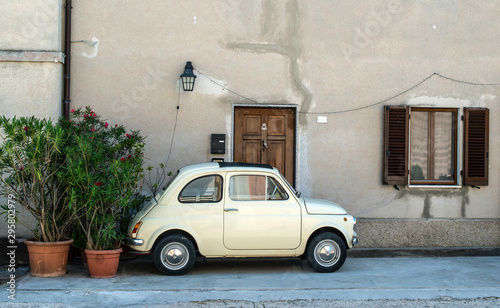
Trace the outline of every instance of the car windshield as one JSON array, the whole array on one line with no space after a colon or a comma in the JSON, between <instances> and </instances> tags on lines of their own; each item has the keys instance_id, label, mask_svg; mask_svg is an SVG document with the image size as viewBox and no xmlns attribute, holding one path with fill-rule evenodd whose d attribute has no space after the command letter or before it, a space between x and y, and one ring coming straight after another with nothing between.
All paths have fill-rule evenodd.
<instances>
[{"instance_id":1,"label":"car windshield","mask_svg":"<svg viewBox=\"0 0 500 308\"><path fill-rule=\"evenodd\" d=\"M300 198L301 193L293 188L293 187L286 179L281 173L279 173L281 178L286 184L291 191L299 198Z\"/></svg>"}]
</instances>

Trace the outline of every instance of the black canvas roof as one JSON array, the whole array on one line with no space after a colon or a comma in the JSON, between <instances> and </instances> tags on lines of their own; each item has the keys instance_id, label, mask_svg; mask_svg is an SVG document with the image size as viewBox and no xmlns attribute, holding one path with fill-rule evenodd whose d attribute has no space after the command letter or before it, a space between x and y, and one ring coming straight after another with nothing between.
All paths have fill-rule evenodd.
<instances>
[{"instance_id":1,"label":"black canvas roof","mask_svg":"<svg viewBox=\"0 0 500 308\"><path fill-rule=\"evenodd\" d=\"M240 162L219 162L219 167L223 168L224 167L255 167L260 168L273 169L273 167L271 165L265 164L244 163Z\"/></svg>"}]
</instances>

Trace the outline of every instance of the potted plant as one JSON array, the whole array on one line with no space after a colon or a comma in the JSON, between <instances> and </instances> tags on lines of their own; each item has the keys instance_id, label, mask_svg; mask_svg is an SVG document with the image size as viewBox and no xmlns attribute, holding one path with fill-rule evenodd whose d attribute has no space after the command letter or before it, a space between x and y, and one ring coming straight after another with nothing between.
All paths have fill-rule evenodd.
<instances>
[{"instance_id":1,"label":"potted plant","mask_svg":"<svg viewBox=\"0 0 500 308\"><path fill-rule=\"evenodd\" d=\"M143 176L143 157L144 139L138 131L127 132L123 126L117 125L112 126L103 120L90 107L86 107L71 111L69 120L61 119L61 126L70 133L70 139L65 151L67 160L64 169L64 180L69 190L70 200L69 205L75 214L77 222L85 236L86 246L85 252L90 275L97 278L112 277L116 275L121 250L120 245L125 234L120 229L120 220L135 204L136 194L140 188L140 183Z\"/></svg>"},{"instance_id":2,"label":"potted plant","mask_svg":"<svg viewBox=\"0 0 500 308\"><path fill-rule=\"evenodd\" d=\"M36 219L36 228L30 228L34 234L34 238L26 241L29 253L31 272L32 276L48 277L65 275L69 248L73 240L68 237L69 228L72 222L73 214L67 202L67 189L58 179L58 174L62 169L65 159L62 151L67 140L67 135L65 131L47 119L40 119L33 117L25 117L9 119L3 116L0 120L0 135L2 139L0 147L0 190L2 195L14 201L3 206L4 213L17 214L16 205L20 205Z\"/></svg>"}]
</instances>

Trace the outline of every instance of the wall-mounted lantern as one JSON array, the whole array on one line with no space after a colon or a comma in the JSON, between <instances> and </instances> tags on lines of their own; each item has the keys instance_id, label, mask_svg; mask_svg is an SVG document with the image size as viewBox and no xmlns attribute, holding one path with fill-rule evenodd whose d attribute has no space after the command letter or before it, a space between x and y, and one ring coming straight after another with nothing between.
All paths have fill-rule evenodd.
<instances>
[{"instance_id":1,"label":"wall-mounted lantern","mask_svg":"<svg viewBox=\"0 0 500 308\"><path fill-rule=\"evenodd\" d=\"M182 81L183 89L185 91L193 91L196 75L194 75L193 71L193 67L191 61L188 61L186 64L185 69L182 75L180 76Z\"/></svg>"}]
</instances>

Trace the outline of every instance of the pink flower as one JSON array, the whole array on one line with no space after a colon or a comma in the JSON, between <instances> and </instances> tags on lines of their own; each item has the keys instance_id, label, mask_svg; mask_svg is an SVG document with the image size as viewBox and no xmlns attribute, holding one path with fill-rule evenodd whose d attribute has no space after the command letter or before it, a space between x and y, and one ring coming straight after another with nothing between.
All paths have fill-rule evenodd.
<instances>
[{"instance_id":1,"label":"pink flower","mask_svg":"<svg viewBox=\"0 0 500 308\"><path fill-rule=\"evenodd\" d=\"M75 110L73 109L72 108L70 112L73 113L74 113Z\"/></svg>"},{"instance_id":2,"label":"pink flower","mask_svg":"<svg viewBox=\"0 0 500 308\"><path fill-rule=\"evenodd\" d=\"M106 121L105 126L106 129L109 125Z\"/></svg>"},{"instance_id":3,"label":"pink flower","mask_svg":"<svg viewBox=\"0 0 500 308\"><path fill-rule=\"evenodd\" d=\"M94 132L95 130L95 128L93 126L91 129L91 132Z\"/></svg>"},{"instance_id":4,"label":"pink flower","mask_svg":"<svg viewBox=\"0 0 500 308\"><path fill-rule=\"evenodd\" d=\"M133 156L130 155L128 155L127 159L129 159Z\"/></svg>"},{"instance_id":5,"label":"pink flower","mask_svg":"<svg viewBox=\"0 0 500 308\"><path fill-rule=\"evenodd\" d=\"M26 132L28 129L27 125L26 127L23 128Z\"/></svg>"},{"instance_id":6,"label":"pink flower","mask_svg":"<svg viewBox=\"0 0 500 308\"><path fill-rule=\"evenodd\" d=\"M128 138L132 137L127 133L126 136Z\"/></svg>"},{"instance_id":7,"label":"pink flower","mask_svg":"<svg viewBox=\"0 0 500 308\"><path fill-rule=\"evenodd\" d=\"M83 117L86 118L89 116L86 114L84 114Z\"/></svg>"},{"instance_id":8,"label":"pink flower","mask_svg":"<svg viewBox=\"0 0 500 308\"><path fill-rule=\"evenodd\" d=\"M125 158L121 158L122 163L124 160L125 162Z\"/></svg>"},{"instance_id":9,"label":"pink flower","mask_svg":"<svg viewBox=\"0 0 500 308\"><path fill-rule=\"evenodd\" d=\"M98 181L100 182L96 182L95 185L97 186L101 186L102 184L102 182Z\"/></svg>"},{"instance_id":10,"label":"pink flower","mask_svg":"<svg viewBox=\"0 0 500 308\"><path fill-rule=\"evenodd\" d=\"M24 166L22 166L18 169L21 171L25 170L24 169Z\"/></svg>"},{"instance_id":11,"label":"pink flower","mask_svg":"<svg viewBox=\"0 0 500 308\"><path fill-rule=\"evenodd\" d=\"M115 124L115 128L116 127L119 125Z\"/></svg>"}]
</instances>

